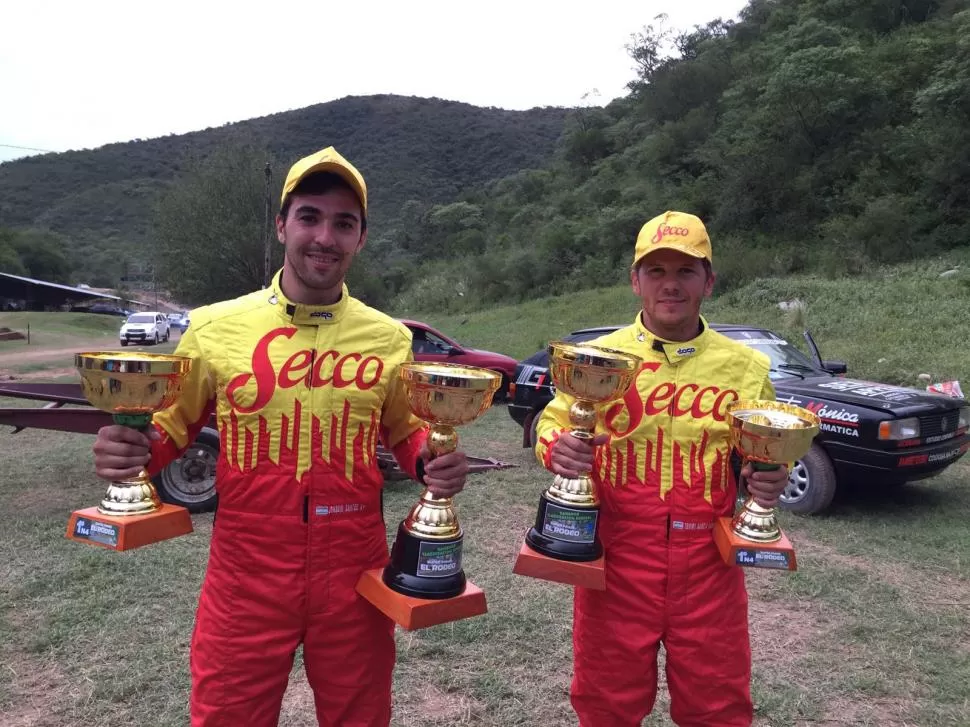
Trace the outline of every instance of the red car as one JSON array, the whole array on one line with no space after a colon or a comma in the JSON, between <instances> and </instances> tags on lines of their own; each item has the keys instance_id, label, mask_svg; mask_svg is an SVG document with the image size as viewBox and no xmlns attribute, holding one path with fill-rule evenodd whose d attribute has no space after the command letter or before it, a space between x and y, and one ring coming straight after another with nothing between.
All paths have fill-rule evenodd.
<instances>
[{"instance_id":1,"label":"red car","mask_svg":"<svg viewBox=\"0 0 970 727\"><path fill-rule=\"evenodd\" d=\"M517 360L503 354L466 347L425 323L403 319L400 321L412 331L412 348L415 360L440 363L452 363L485 368L500 373L502 377L502 384L494 399L501 401L506 399L510 382L514 380Z\"/></svg>"}]
</instances>

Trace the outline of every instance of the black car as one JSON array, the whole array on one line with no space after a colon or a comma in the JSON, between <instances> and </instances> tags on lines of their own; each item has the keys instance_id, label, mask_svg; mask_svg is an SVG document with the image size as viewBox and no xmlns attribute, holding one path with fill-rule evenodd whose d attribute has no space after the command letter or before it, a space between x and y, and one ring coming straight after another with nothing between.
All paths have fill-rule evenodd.
<instances>
[{"instance_id":1,"label":"black car","mask_svg":"<svg viewBox=\"0 0 970 727\"><path fill-rule=\"evenodd\" d=\"M778 400L804 407L820 416L820 431L807 455L796 463L780 503L784 509L803 514L818 513L831 503L837 484L863 480L889 486L937 475L970 450L970 407L965 399L953 398L908 388L845 378L846 363L822 360L809 333L804 334L815 359L810 359L781 336L770 330L751 326L712 324L712 328L735 340L757 348L771 358L771 376ZM513 419L523 426L523 447L535 445L535 427L539 414L555 393L548 373L548 354L543 349L518 364L508 410ZM575 331L562 339L571 342L588 341L618 329L617 325Z\"/></svg>"}]
</instances>

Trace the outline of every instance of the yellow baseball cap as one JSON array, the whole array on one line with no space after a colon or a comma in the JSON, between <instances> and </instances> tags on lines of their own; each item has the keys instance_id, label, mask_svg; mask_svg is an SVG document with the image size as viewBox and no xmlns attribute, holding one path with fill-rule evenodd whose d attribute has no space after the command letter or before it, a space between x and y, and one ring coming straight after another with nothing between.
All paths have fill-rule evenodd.
<instances>
[{"instance_id":1,"label":"yellow baseball cap","mask_svg":"<svg viewBox=\"0 0 970 727\"><path fill-rule=\"evenodd\" d=\"M707 231L702 221L696 215L675 211L667 211L644 224L637 237L633 265L635 266L640 260L653 251L666 248L678 251L696 258L705 259L712 263L712 247Z\"/></svg>"},{"instance_id":2,"label":"yellow baseball cap","mask_svg":"<svg viewBox=\"0 0 970 727\"><path fill-rule=\"evenodd\" d=\"M367 197L366 184L363 177L356 168L337 152L335 148L331 146L303 158L298 161L290 168L283 186L281 198L281 206L285 203L287 197L307 175L319 172L330 172L338 175L348 184L358 197L365 216L367 209Z\"/></svg>"}]
</instances>

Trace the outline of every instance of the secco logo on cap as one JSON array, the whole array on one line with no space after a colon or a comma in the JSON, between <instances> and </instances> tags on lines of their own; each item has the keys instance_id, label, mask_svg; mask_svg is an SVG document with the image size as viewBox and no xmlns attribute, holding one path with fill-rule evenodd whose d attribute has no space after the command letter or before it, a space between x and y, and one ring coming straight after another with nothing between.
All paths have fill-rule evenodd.
<instances>
[{"instance_id":1,"label":"secco logo on cap","mask_svg":"<svg viewBox=\"0 0 970 727\"><path fill-rule=\"evenodd\" d=\"M651 240L651 242L655 244L661 242L665 236L673 235L685 237L689 235L689 230L685 227L673 227L666 224L662 224L657 227L657 232Z\"/></svg>"},{"instance_id":2,"label":"secco logo on cap","mask_svg":"<svg viewBox=\"0 0 970 727\"><path fill-rule=\"evenodd\" d=\"M710 240L703 222L695 215L674 211L668 211L644 224L639 233L637 239L633 264L635 265L644 257L657 249L673 249L696 258L706 259L712 262L712 253Z\"/></svg>"}]
</instances>

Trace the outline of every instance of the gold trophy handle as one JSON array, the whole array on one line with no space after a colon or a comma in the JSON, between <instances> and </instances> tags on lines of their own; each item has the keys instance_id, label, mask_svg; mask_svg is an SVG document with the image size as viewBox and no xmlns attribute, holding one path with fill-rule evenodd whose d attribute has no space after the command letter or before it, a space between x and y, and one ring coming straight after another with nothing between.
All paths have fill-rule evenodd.
<instances>
[{"instance_id":1,"label":"gold trophy handle","mask_svg":"<svg viewBox=\"0 0 970 727\"><path fill-rule=\"evenodd\" d=\"M436 497L426 485L419 499L405 518L405 527L408 531L419 534L427 538L450 539L461 536L461 530L450 497ZM458 436L455 428L449 425L435 423L430 426L427 442L432 458L457 450Z\"/></svg>"},{"instance_id":2,"label":"gold trophy handle","mask_svg":"<svg viewBox=\"0 0 970 727\"><path fill-rule=\"evenodd\" d=\"M147 471L143 468L136 476L110 483L98 508L99 512L106 515L122 516L129 515L144 515L158 510L161 506L161 501ZM128 427L144 433L151 426L152 414L136 414L114 413L112 418L115 424Z\"/></svg>"},{"instance_id":3,"label":"gold trophy handle","mask_svg":"<svg viewBox=\"0 0 970 727\"><path fill-rule=\"evenodd\" d=\"M749 493L742 507L734 517L732 521L732 528L735 533L751 541L767 543L780 540L781 532L777 522L774 508L766 508L757 503ZM742 470L750 463L756 470L774 470L780 468L780 464L753 461L749 458L745 458L742 465ZM747 480L743 475L739 484L747 493Z\"/></svg>"}]
</instances>

